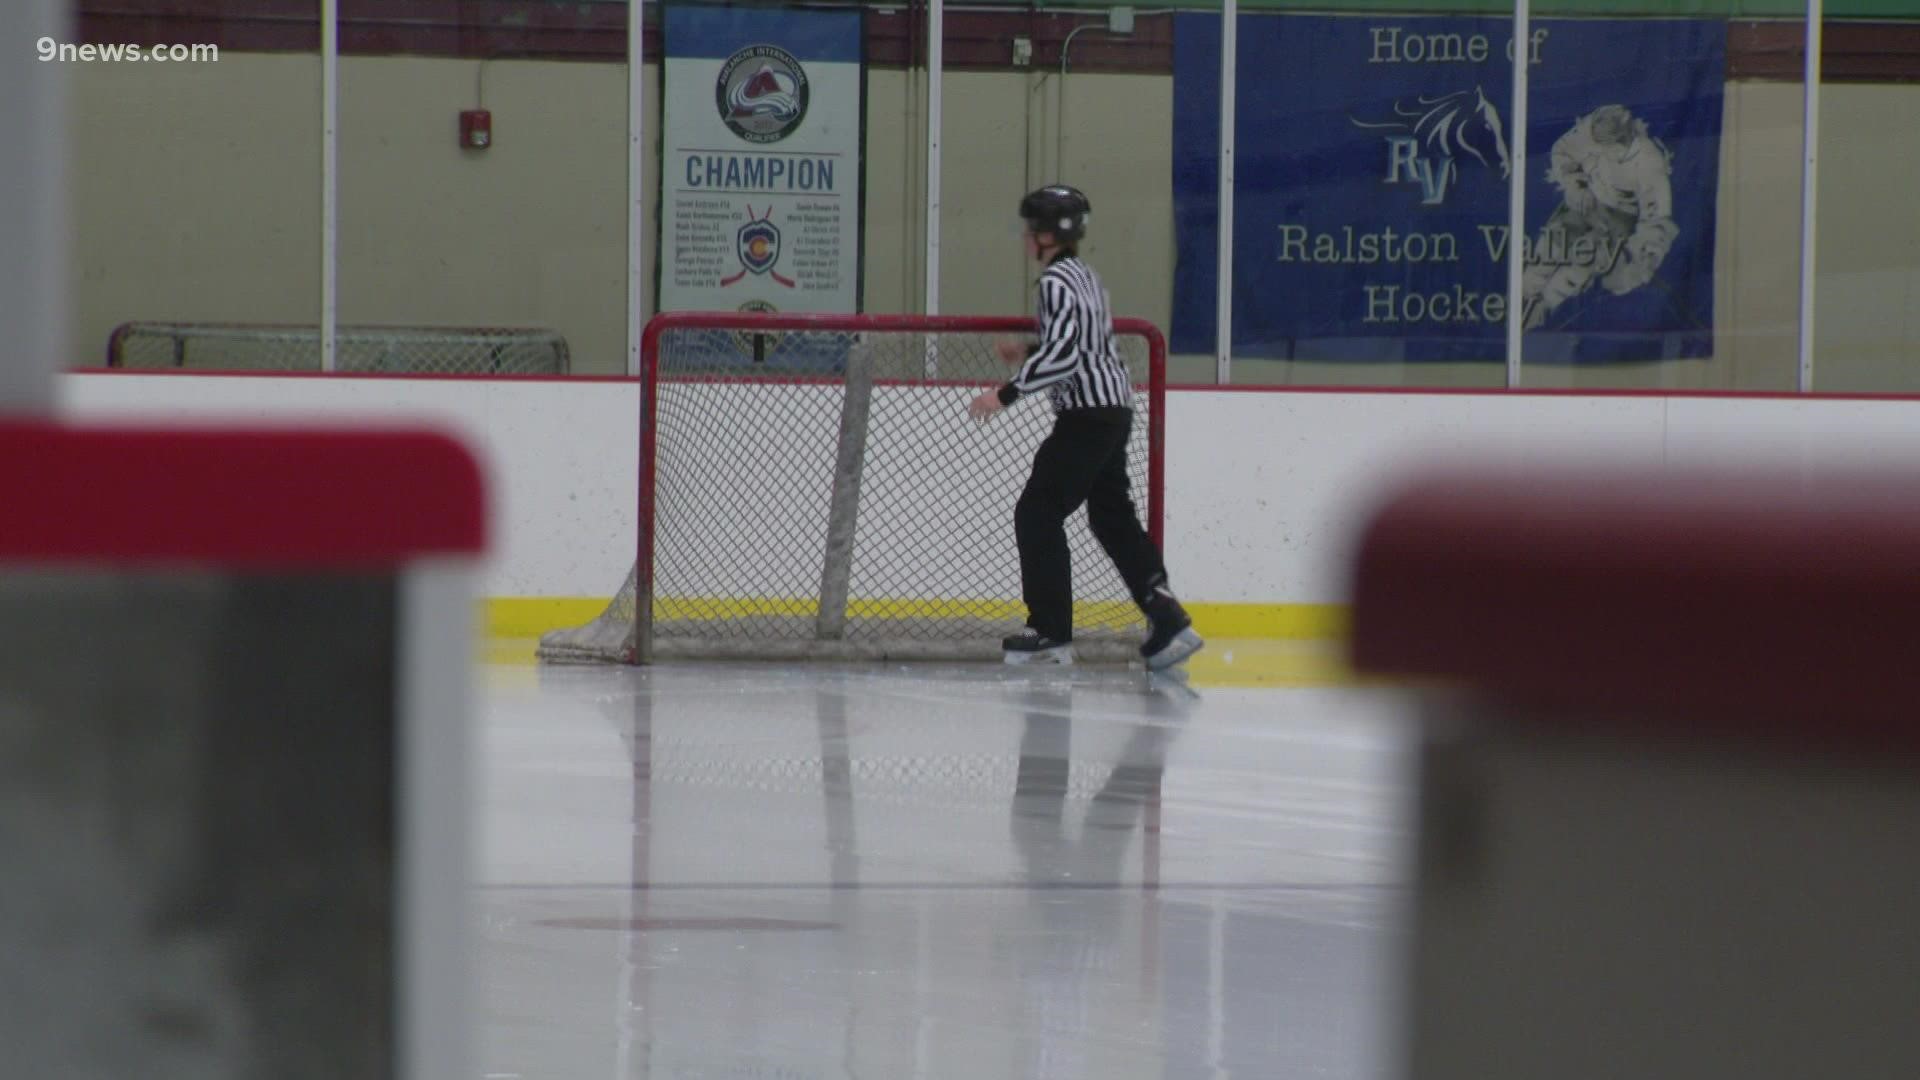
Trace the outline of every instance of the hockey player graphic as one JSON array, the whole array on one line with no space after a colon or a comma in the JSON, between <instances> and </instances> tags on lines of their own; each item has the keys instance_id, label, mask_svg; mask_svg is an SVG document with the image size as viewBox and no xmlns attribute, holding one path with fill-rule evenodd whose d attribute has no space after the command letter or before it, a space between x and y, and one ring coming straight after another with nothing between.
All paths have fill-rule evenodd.
<instances>
[{"instance_id":1,"label":"hockey player graphic","mask_svg":"<svg viewBox=\"0 0 1920 1080\"><path fill-rule=\"evenodd\" d=\"M1624 105L1604 105L1579 119L1552 147L1549 176L1564 198L1536 240L1523 274L1523 324L1528 330L1541 326L1554 309L1591 288L1596 279L1610 293L1622 296L1651 282L1679 232L1674 222L1670 153Z\"/></svg>"}]
</instances>

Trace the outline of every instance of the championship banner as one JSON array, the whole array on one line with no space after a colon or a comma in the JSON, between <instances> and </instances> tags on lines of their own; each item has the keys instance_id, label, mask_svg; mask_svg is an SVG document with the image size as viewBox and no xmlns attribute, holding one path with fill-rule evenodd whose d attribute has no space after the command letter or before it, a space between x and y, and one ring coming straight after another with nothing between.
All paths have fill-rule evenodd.
<instances>
[{"instance_id":1,"label":"championship banner","mask_svg":"<svg viewBox=\"0 0 1920 1080\"><path fill-rule=\"evenodd\" d=\"M1715 217L1725 69L1725 24L1720 20L1537 19L1524 51L1531 61L1527 161L1516 166L1509 151L1511 21L1476 17L1252 15L1239 19L1234 236L1233 355L1275 359L1379 361L1501 361L1505 354L1506 260L1516 248L1525 260L1522 310L1529 362L1641 361L1709 356L1713 347ZM1178 253L1171 344L1176 352L1211 353L1215 344L1220 36L1218 17L1187 12L1176 21L1174 185ZM1508 237L1508 183L1516 169L1528 181L1524 236Z\"/></svg>"},{"instance_id":2,"label":"championship banner","mask_svg":"<svg viewBox=\"0 0 1920 1080\"><path fill-rule=\"evenodd\" d=\"M862 26L860 12L669 5L664 12L665 79L659 310L855 313L859 310L863 110Z\"/></svg>"}]
</instances>

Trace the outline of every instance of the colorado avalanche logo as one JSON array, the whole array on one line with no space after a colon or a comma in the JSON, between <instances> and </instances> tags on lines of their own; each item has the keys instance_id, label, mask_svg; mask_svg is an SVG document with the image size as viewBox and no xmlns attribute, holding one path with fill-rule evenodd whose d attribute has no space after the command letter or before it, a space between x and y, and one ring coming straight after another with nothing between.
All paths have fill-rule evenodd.
<instances>
[{"instance_id":1,"label":"colorado avalanche logo","mask_svg":"<svg viewBox=\"0 0 1920 1080\"><path fill-rule=\"evenodd\" d=\"M749 221L738 230L736 243L738 256L742 265L740 272L722 279L720 284L724 287L738 283L750 272L756 275L767 275L783 286L791 288L797 283L774 270L781 252L781 232L772 222L772 206L764 216L755 218L750 207L748 211Z\"/></svg>"},{"instance_id":2,"label":"colorado avalanche logo","mask_svg":"<svg viewBox=\"0 0 1920 1080\"><path fill-rule=\"evenodd\" d=\"M774 46L754 45L734 53L722 66L716 87L716 104L721 117L729 129L746 141L763 144L777 142L795 131L806 115L810 94L809 82L801 65L792 55Z\"/></svg>"}]
</instances>

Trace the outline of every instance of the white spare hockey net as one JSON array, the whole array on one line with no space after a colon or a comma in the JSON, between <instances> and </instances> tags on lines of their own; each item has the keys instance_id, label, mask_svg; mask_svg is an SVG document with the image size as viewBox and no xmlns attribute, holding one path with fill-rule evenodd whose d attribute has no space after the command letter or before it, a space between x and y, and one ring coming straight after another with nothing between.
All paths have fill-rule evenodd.
<instances>
[{"instance_id":1,"label":"white spare hockey net","mask_svg":"<svg viewBox=\"0 0 1920 1080\"><path fill-rule=\"evenodd\" d=\"M567 375L570 369L570 350L564 338L553 330L535 328L339 326L335 338L335 367L338 372L361 374ZM109 339L107 363L109 367L149 370L242 371L321 371L323 340L318 326L303 326L170 322L129 322L117 327Z\"/></svg>"},{"instance_id":2,"label":"white spare hockey net","mask_svg":"<svg viewBox=\"0 0 1920 1080\"><path fill-rule=\"evenodd\" d=\"M645 334L638 559L625 581L598 619L544 636L538 654L549 662L635 662L674 657L873 659L986 659L999 657L1001 638L1025 626L1012 516L1035 450L1053 426L1052 410L1043 396L1022 400L984 424L968 419L968 399L1008 376L993 347L999 337L1032 333L1031 320L924 317L717 315L675 313L656 317ZM1131 657L1145 629L1138 609L1088 528L1083 507L1069 522L1078 651L1093 659ZM1150 323L1121 319L1116 337L1135 382L1135 416L1129 453L1136 511L1157 539L1165 344Z\"/></svg>"}]
</instances>

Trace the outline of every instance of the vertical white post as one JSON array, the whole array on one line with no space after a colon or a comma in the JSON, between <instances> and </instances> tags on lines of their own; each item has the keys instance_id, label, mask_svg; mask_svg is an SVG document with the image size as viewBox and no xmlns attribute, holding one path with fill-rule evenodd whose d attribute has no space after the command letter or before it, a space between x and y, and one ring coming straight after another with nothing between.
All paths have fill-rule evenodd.
<instances>
[{"instance_id":1,"label":"vertical white post","mask_svg":"<svg viewBox=\"0 0 1920 1080\"><path fill-rule=\"evenodd\" d=\"M647 257L645 246L645 219L644 172L647 155L644 104L644 0L630 0L628 16L628 101L627 226L628 260L626 300L627 308L627 375L639 376L641 368L641 343L648 300Z\"/></svg>"},{"instance_id":2,"label":"vertical white post","mask_svg":"<svg viewBox=\"0 0 1920 1080\"><path fill-rule=\"evenodd\" d=\"M1222 9L1219 119L1221 152L1219 162L1216 283L1216 383L1222 385L1230 383L1232 334L1234 189L1235 173L1237 46L1237 0L1224 0Z\"/></svg>"},{"instance_id":3,"label":"vertical white post","mask_svg":"<svg viewBox=\"0 0 1920 1080\"><path fill-rule=\"evenodd\" d=\"M941 184L941 154L943 55L944 0L930 0L928 11L928 99L927 121L925 289L924 312L930 316L939 313Z\"/></svg>"},{"instance_id":4,"label":"vertical white post","mask_svg":"<svg viewBox=\"0 0 1920 1080\"><path fill-rule=\"evenodd\" d=\"M1531 60L1529 0L1517 0L1513 21L1510 144L1511 159L1507 263L1506 386L1517 389L1522 383L1523 337L1524 333L1522 300L1524 265L1522 251L1525 234L1525 197L1529 170L1527 140L1529 69Z\"/></svg>"},{"instance_id":5,"label":"vertical white post","mask_svg":"<svg viewBox=\"0 0 1920 1080\"><path fill-rule=\"evenodd\" d=\"M928 18L928 110L927 121L925 286L924 311L928 316L939 313L941 189L941 134L943 122L943 62L944 0L930 0ZM928 335L925 346L924 376L929 379L937 378L939 369L937 335Z\"/></svg>"},{"instance_id":6,"label":"vertical white post","mask_svg":"<svg viewBox=\"0 0 1920 1080\"><path fill-rule=\"evenodd\" d=\"M399 700L395 781L398 785L396 887L398 895L398 1076L403 1080L472 1076L474 1023L468 909L473 858L471 643L474 639L474 573L465 562L430 559L400 569L396 689Z\"/></svg>"},{"instance_id":7,"label":"vertical white post","mask_svg":"<svg viewBox=\"0 0 1920 1080\"><path fill-rule=\"evenodd\" d=\"M322 60L322 175L321 301L320 326L322 371L336 371L337 271L337 224L338 0L321 0Z\"/></svg>"},{"instance_id":8,"label":"vertical white post","mask_svg":"<svg viewBox=\"0 0 1920 1080\"><path fill-rule=\"evenodd\" d=\"M1821 96L1822 62L1823 0L1807 0L1806 15L1804 80L1803 183L1801 210L1801 242L1798 356L1798 390L1806 394L1814 389L1814 358L1817 183L1818 119Z\"/></svg>"},{"instance_id":9,"label":"vertical white post","mask_svg":"<svg viewBox=\"0 0 1920 1080\"><path fill-rule=\"evenodd\" d=\"M61 61L38 58L48 47L72 43L63 0L16 0L0 6L0 41L12 52L0 68L0 154L0 261L0 326L7 329L7 355L0 359L0 413L44 414L55 410L55 372L66 366L68 217L64 183L66 146L65 107L66 72Z\"/></svg>"}]
</instances>

